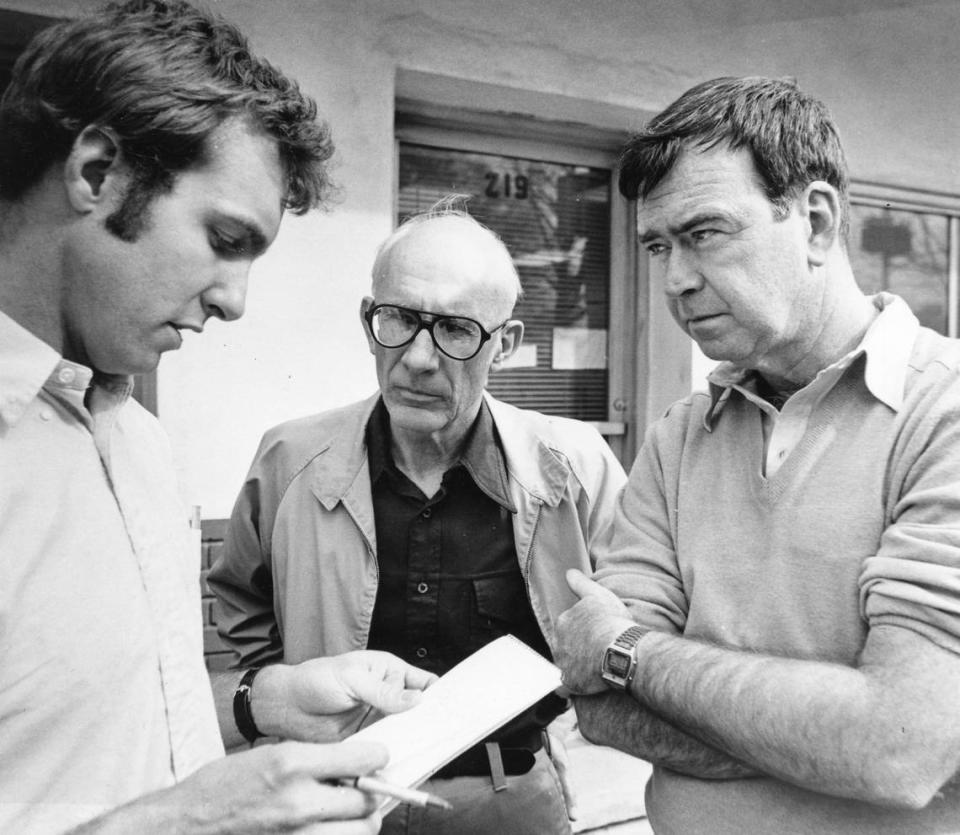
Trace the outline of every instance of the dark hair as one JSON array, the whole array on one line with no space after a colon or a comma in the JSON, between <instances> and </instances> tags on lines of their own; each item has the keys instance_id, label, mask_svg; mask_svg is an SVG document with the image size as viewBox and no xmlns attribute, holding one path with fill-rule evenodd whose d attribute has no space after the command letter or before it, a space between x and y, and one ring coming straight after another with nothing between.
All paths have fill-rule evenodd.
<instances>
[{"instance_id":1,"label":"dark hair","mask_svg":"<svg viewBox=\"0 0 960 835\"><path fill-rule=\"evenodd\" d=\"M0 199L17 200L36 184L52 164L67 157L76 137L89 124L111 129L134 173L122 212L140 216L153 195L170 189L177 174L204 161L209 135L230 117L244 117L276 140L286 180L286 208L299 215L322 202L331 187L325 164L334 151L327 126L317 120L316 103L302 94L296 83L250 52L247 40L235 27L182 0L131 0L111 3L92 16L55 24L38 34L16 62L11 83L0 102Z\"/></svg>"},{"instance_id":2,"label":"dark hair","mask_svg":"<svg viewBox=\"0 0 960 835\"><path fill-rule=\"evenodd\" d=\"M684 93L629 140L620 158L619 191L630 200L646 196L667 176L684 148L708 149L725 142L732 150L749 149L767 195L778 217L786 217L792 201L812 180L824 180L838 190L841 203L841 239L845 239L849 222L848 177L846 163L838 132L824 103L800 91L792 79L724 77L701 83Z\"/></svg>"}]
</instances>

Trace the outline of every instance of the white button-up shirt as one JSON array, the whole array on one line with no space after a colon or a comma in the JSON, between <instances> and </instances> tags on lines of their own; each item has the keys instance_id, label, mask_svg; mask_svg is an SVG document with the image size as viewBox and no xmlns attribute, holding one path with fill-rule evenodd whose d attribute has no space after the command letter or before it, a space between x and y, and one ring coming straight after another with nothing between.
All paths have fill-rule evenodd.
<instances>
[{"instance_id":1,"label":"white button-up shirt","mask_svg":"<svg viewBox=\"0 0 960 835\"><path fill-rule=\"evenodd\" d=\"M169 786L223 753L209 682L203 662L198 553L190 543L187 515L178 495L167 439L155 419L128 397L133 386L128 378L94 379L90 369L64 360L51 348L0 312L0 833L57 833L146 792Z\"/></svg>"}]
</instances>

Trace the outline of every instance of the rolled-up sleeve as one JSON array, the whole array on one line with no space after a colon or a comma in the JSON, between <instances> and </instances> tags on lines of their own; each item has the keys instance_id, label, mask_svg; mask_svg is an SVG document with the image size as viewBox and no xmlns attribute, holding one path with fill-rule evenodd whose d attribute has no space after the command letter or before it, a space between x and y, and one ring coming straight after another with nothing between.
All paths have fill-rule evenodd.
<instances>
[{"instance_id":1,"label":"rolled-up sleeve","mask_svg":"<svg viewBox=\"0 0 960 835\"><path fill-rule=\"evenodd\" d=\"M905 418L895 446L888 471L887 525L877 554L865 559L860 578L861 612L871 626L893 625L917 632L945 649L960 654L960 383L956 370L951 370L919 397L904 404Z\"/></svg>"},{"instance_id":2,"label":"rolled-up sleeve","mask_svg":"<svg viewBox=\"0 0 960 835\"><path fill-rule=\"evenodd\" d=\"M644 443L630 472L628 481L617 502L609 541L598 555L595 579L623 600L635 621L649 629L677 634L682 633L687 618L688 604L675 550L676 478L669 475L679 461L679 439L673 436L684 422L668 412L667 419L660 421L648 430ZM671 411L686 409L685 404L675 404Z\"/></svg>"}]
</instances>

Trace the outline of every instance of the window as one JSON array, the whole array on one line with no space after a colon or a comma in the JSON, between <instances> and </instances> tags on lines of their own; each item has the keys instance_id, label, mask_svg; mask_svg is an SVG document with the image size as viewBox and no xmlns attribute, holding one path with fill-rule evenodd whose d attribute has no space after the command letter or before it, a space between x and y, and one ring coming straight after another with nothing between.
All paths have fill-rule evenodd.
<instances>
[{"instance_id":1,"label":"window","mask_svg":"<svg viewBox=\"0 0 960 835\"><path fill-rule=\"evenodd\" d=\"M395 87L396 221L450 193L469 194L468 210L503 237L515 260L524 290L515 314L525 322L525 344L510 365L490 376L489 389L497 396L522 407L588 420L600 431L622 463L629 467L648 424L689 387L689 359L679 344L684 335L674 326L657 290L650 285L646 258L638 258L634 208L616 189L617 160L626 139L650 114L603 102L398 68Z\"/></svg>"},{"instance_id":2,"label":"window","mask_svg":"<svg viewBox=\"0 0 960 835\"><path fill-rule=\"evenodd\" d=\"M922 324L950 336L957 336L958 285L960 201L944 195L917 193L897 189L855 184L852 190L849 253L854 274L862 290L867 293L889 291L904 298Z\"/></svg>"},{"instance_id":3,"label":"window","mask_svg":"<svg viewBox=\"0 0 960 835\"><path fill-rule=\"evenodd\" d=\"M513 315L525 323L524 343L505 368L490 377L489 392L520 407L597 422L608 421L609 372L608 343L610 312L610 196L612 173L609 169L400 143L398 221L426 209L452 191L469 197L467 208L475 218L496 231L510 249L524 290Z\"/></svg>"}]
</instances>

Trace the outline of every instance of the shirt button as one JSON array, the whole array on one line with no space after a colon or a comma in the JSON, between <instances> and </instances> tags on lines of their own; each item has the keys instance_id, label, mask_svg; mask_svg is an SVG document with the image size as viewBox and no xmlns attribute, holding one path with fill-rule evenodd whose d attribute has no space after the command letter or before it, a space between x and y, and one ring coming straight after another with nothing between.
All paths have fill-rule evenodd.
<instances>
[{"instance_id":1,"label":"shirt button","mask_svg":"<svg viewBox=\"0 0 960 835\"><path fill-rule=\"evenodd\" d=\"M43 421L47 421L51 420L53 415L52 410L46 407L40 408L39 415Z\"/></svg>"},{"instance_id":2,"label":"shirt button","mask_svg":"<svg viewBox=\"0 0 960 835\"><path fill-rule=\"evenodd\" d=\"M425 508L427 509L423 510L421 515L423 519L428 519L431 517L432 513L432 509L430 508Z\"/></svg>"},{"instance_id":3,"label":"shirt button","mask_svg":"<svg viewBox=\"0 0 960 835\"><path fill-rule=\"evenodd\" d=\"M428 592L429 588L428 584L422 582L417 585L417 591L422 594Z\"/></svg>"},{"instance_id":4,"label":"shirt button","mask_svg":"<svg viewBox=\"0 0 960 835\"><path fill-rule=\"evenodd\" d=\"M416 650L416 656L421 659L425 658L427 656L427 652L426 648L421 647Z\"/></svg>"},{"instance_id":5,"label":"shirt button","mask_svg":"<svg viewBox=\"0 0 960 835\"><path fill-rule=\"evenodd\" d=\"M76 374L73 368L65 367L60 369L58 376L59 381L65 384L71 384L75 378Z\"/></svg>"}]
</instances>

